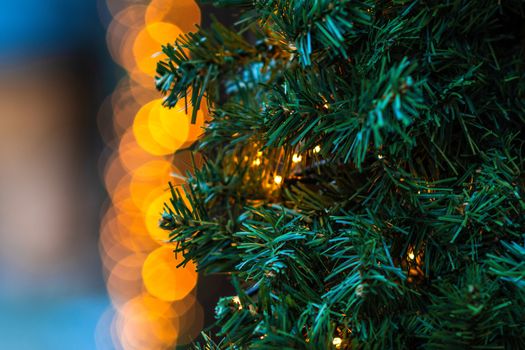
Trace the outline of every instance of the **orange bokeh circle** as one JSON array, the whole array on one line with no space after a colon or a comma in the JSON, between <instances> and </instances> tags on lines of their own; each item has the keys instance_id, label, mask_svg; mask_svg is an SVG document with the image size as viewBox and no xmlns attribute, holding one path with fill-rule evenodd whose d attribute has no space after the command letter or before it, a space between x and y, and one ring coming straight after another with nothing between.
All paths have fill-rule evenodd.
<instances>
[{"instance_id":1,"label":"orange bokeh circle","mask_svg":"<svg viewBox=\"0 0 525 350\"><path fill-rule=\"evenodd\" d=\"M193 263L189 262L183 267L176 268L182 261L182 257L174 254L173 247L167 246L162 246L149 254L143 266L142 274L144 285L150 294L162 300L169 301L179 300L185 298L193 289L196 285L198 277Z\"/></svg>"},{"instance_id":2,"label":"orange bokeh circle","mask_svg":"<svg viewBox=\"0 0 525 350\"><path fill-rule=\"evenodd\" d=\"M174 108L167 108L163 106L161 100L157 100L158 104L155 105L150 112L149 127L152 136L157 143L174 152L182 146L186 141L188 139L190 127L190 116L185 113L185 111Z\"/></svg>"},{"instance_id":3,"label":"orange bokeh circle","mask_svg":"<svg viewBox=\"0 0 525 350\"><path fill-rule=\"evenodd\" d=\"M130 183L130 190L131 196L138 208L140 208L142 212L146 212L152 200L169 189L169 183L175 183L175 179L172 174L179 172L172 164L173 163L163 160L152 160L140 166L133 171Z\"/></svg>"},{"instance_id":4,"label":"orange bokeh circle","mask_svg":"<svg viewBox=\"0 0 525 350\"><path fill-rule=\"evenodd\" d=\"M132 172L136 168L153 159L152 155L141 147L136 140L134 132L132 128L130 128L122 135L118 149L120 161L124 167L128 172Z\"/></svg>"},{"instance_id":5,"label":"orange bokeh circle","mask_svg":"<svg viewBox=\"0 0 525 350\"><path fill-rule=\"evenodd\" d=\"M188 137L189 127L187 116L173 116L171 111L162 106L162 99L157 99L146 104L138 111L133 124L133 131L137 142L144 150L153 155L163 155L172 154L182 146ZM168 118L173 118L168 129L162 121Z\"/></svg>"},{"instance_id":6,"label":"orange bokeh circle","mask_svg":"<svg viewBox=\"0 0 525 350\"><path fill-rule=\"evenodd\" d=\"M165 243L169 241L169 232L160 228L159 223L161 216L165 209L165 205L169 205L171 198L171 193L167 191L162 191L156 198L152 199L147 208L146 213L144 217L146 227L148 232L154 241L160 244Z\"/></svg>"},{"instance_id":7,"label":"orange bokeh circle","mask_svg":"<svg viewBox=\"0 0 525 350\"><path fill-rule=\"evenodd\" d=\"M186 142L192 142L199 138L203 132L203 127L208 114L204 106L202 106L197 112L195 123L191 123L193 108L190 104L186 105L185 100L179 100L175 107L169 109L165 108L159 115L160 122L164 130L171 134L176 134L180 132L180 124L185 123L188 127L188 132L186 136Z\"/></svg>"},{"instance_id":8,"label":"orange bokeh circle","mask_svg":"<svg viewBox=\"0 0 525 350\"><path fill-rule=\"evenodd\" d=\"M183 32L179 27L173 24L164 22L153 22L155 23L150 23L138 33L134 40L132 50L136 65L141 71L152 77L156 75L157 62L167 57L162 52L162 46L169 43L173 44L175 41Z\"/></svg>"},{"instance_id":9,"label":"orange bokeh circle","mask_svg":"<svg viewBox=\"0 0 525 350\"><path fill-rule=\"evenodd\" d=\"M183 32L194 32L197 30L197 26L201 21L201 11L195 0L179 0L175 1L169 0L152 0L148 6L145 13L145 19L146 23L165 22L175 23Z\"/></svg>"},{"instance_id":10,"label":"orange bokeh circle","mask_svg":"<svg viewBox=\"0 0 525 350\"><path fill-rule=\"evenodd\" d=\"M123 306L118 314L116 325L118 335L121 343L125 349L162 349L167 348L173 345L177 338L179 329L178 320L171 312L170 303L165 302L152 297L145 293L130 300Z\"/></svg>"}]
</instances>

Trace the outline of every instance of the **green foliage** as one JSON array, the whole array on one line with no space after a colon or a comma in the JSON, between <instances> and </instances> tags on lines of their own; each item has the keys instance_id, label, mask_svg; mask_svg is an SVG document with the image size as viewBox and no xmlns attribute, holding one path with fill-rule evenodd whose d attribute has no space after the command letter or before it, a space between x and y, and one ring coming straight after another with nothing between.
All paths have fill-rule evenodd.
<instances>
[{"instance_id":1,"label":"green foliage","mask_svg":"<svg viewBox=\"0 0 525 350\"><path fill-rule=\"evenodd\" d=\"M203 136L191 149L204 159L187 176L187 185L174 189L161 223L186 259L195 261L201 272L229 274L238 295L221 299L216 308L217 325L197 349L470 349L525 349L525 155L523 149L525 138L525 1L480 0L410 1L362 0L216 0L215 5L239 8L242 14L235 29L218 24L183 37L163 48L168 58L158 65L157 87L166 95L166 107L173 107L180 100L212 111Z\"/></svg>"}]
</instances>

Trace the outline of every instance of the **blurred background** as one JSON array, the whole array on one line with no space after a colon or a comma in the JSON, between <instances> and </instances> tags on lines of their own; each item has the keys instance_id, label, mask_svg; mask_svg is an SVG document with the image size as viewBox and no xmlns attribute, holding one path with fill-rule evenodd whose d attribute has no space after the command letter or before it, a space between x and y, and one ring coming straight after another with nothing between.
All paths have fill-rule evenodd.
<instances>
[{"instance_id":1,"label":"blurred background","mask_svg":"<svg viewBox=\"0 0 525 350\"><path fill-rule=\"evenodd\" d=\"M182 106L168 111L161 107L161 97L154 89L155 64L162 56L159 47L201 24L207 27L212 10L189 0L0 0L0 349L171 349L191 343L203 328L213 322L213 307L219 296L228 292L224 278L198 276L192 264L176 269L181 260L173 254L167 233L157 228L158 219L169 196L167 183L180 184L189 166L188 154L173 155L196 139L207 116L207 110L199 111L198 123L192 126ZM227 14L215 12L216 17L227 19Z\"/></svg>"}]
</instances>

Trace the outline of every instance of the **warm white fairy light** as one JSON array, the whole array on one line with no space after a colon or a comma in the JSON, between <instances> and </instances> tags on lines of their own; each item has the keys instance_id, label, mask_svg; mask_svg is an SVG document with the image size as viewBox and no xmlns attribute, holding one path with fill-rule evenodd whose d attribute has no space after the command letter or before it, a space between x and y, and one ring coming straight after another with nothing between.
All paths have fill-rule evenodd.
<instances>
[{"instance_id":1,"label":"warm white fairy light","mask_svg":"<svg viewBox=\"0 0 525 350\"><path fill-rule=\"evenodd\" d=\"M338 337L335 337L333 340L332 344L337 348L335 349L339 349L340 348L342 343L342 339Z\"/></svg>"},{"instance_id":2,"label":"warm white fairy light","mask_svg":"<svg viewBox=\"0 0 525 350\"><path fill-rule=\"evenodd\" d=\"M382 159L385 157L381 154L378 154L377 158L378 156L378 159Z\"/></svg>"},{"instance_id":3,"label":"warm white fairy light","mask_svg":"<svg viewBox=\"0 0 525 350\"><path fill-rule=\"evenodd\" d=\"M302 156L297 154L293 154L292 158L292 162L294 163L298 163L301 162L302 158Z\"/></svg>"},{"instance_id":4,"label":"warm white fairy light","mask_svg":"<svg viewBox=\"0 0 525 350\"><path fill-rule=\"evenodd\" d=\"M242 304L241 306L240 298L237 296L233 296L232 298L232 302L236 304L237 304L239 309L242 309Z\"/></svg>"},{"instance_id":5,"label":"warm white fairy light","mask_svg":"<svg viewBox=\"0 0 525 350\"><path fill-rule=\"evenodd\" d=\"M409 252L408 254L408 258L411 260L414 260L415 258L415 254L413 252Z\"/></svg>"},{"instance_id":6,"label":"warm white fairy light","mask_svg":"<svg viewBox=\"0 0 525 350\"><path fill-rule=\"evenodd\" d=\"M259 166L261 164L261 160L262 159L258 158L256 159L251 163L255 166Z\"/></svg>"},{"instance_id":7,"label":"warm white fairy light","mask_svg":"<svg viewBox=\"0 0 525 350\"><path fill-rule=\"evenodd\" d=\"M277 174L274 178L274 183L278 185L281 184L283 179L282 176L278 175Z\"/></svg>"},{"instance_id":8,"label":"warm white fairy light","mask_svg":"<svg viewBox=\"0 0 525 350\"><path fill-rule=\"evenodd\" d=\"M322 150L321 149L320 145L318 145L314 147L313 152L314 153L318 153Z\"/></svg>"}]
</instances>

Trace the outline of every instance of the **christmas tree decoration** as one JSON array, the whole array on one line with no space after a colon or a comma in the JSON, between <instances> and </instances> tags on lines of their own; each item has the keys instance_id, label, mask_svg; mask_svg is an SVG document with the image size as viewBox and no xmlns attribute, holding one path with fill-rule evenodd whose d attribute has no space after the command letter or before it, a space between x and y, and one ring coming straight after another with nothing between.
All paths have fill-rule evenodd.
<instances>
[{"instance_id":1,"label":"christmas tree decoration","mask_svg":"<svg viewBox=\"0 0 525 350\"><path fill-rule=\"evenodd\" d=\"M183 266L194 264L201 273L229 275L236 295L220 298L215 311L216 323L194 347L208 349L525 349L525 26L525 1L461 0L434 1L332 0L217 0L212 3L240 15L232 28L218 22L166 42L156 70L156 86L164 95L163 105L167 108L187 107L188 118L197 122L197 111L205 109L211 114L201 137L187 150L204 161L186 172L184 183L171 183L171 196L161 216L161 227L168 232Z\"/></svg>"}]
</instances>

